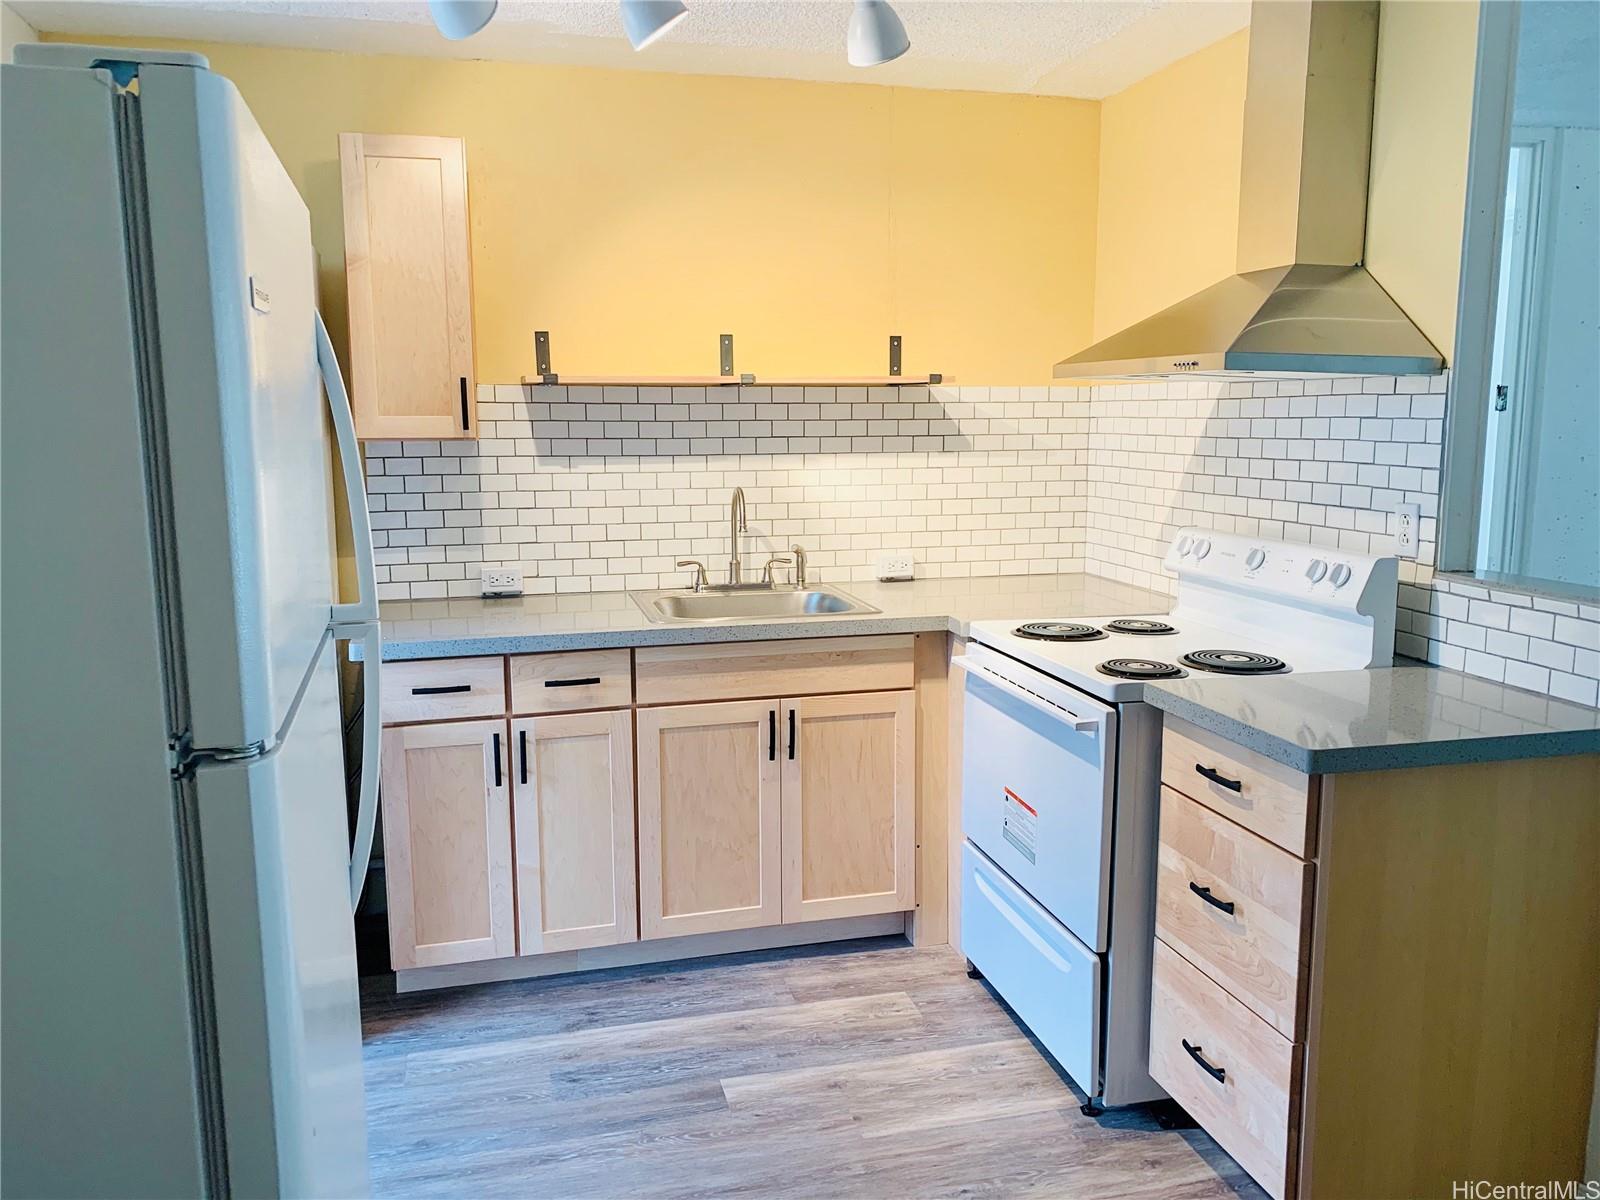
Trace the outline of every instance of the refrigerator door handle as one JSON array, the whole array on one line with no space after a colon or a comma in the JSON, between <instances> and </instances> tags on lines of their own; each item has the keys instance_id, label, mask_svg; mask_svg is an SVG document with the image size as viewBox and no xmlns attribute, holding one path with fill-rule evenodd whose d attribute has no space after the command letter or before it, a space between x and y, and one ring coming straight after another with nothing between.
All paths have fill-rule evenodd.
<instances>
[{"instance_id":1,"label":"refrigerator door handle","mask_svg":"<svg viewBox=\"0 0 1600 1200\"><path fill-rule=\"evenodd\" d=\"M339 631L342 636L359 636L362 642L363 698L362 763L358 807L352 849L349 880L352 911L359 905L370 861L379 795L381 740L380 683L382 642L380 625L373 621Z\"/></svg>"},{"instance_id":2,"label":"refrigerator door handle","mask_svg":"<svg viewBox=\"0 0 1600 1200\"><path fill-rule=\"evenodd\" d=\"M335 624L376 621L378 616L373 538L358 445L349 398L324 322L318 312L315 317L317 358L330 408L344 480L349 519L355 544L354 553L359 597L356 602L332 605L331 621Z\"/></svg>"}]
</instances>

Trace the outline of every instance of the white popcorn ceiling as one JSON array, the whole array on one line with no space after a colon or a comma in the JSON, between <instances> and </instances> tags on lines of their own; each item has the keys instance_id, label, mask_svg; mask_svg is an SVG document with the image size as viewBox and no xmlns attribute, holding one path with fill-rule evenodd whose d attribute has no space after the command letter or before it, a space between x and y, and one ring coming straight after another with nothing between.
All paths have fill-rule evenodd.
<instances>
[{"instance_id":1,"label":"white popcorn ceiling","mask_svg":"<svg viewBox=\"0 0 1600 1200\"><path fill-rule=\"evenodd\" d=\"M345 51L574 64L684 73L735 75L980 91L1101 98L1249 24L1249 0L896 0L912 42L912 51L893 63L869 69L851 68L843 55L850 0L688 0L690 16L646 52L635 54L623 38L615 0L505 0L490 27L465 42L448 42L434 31L423 2L353 3L342 0L121 0L117 3L71 0L16 0L10 6L37 29L56 33L185 38Z\"/></svg>"}]
</instances>

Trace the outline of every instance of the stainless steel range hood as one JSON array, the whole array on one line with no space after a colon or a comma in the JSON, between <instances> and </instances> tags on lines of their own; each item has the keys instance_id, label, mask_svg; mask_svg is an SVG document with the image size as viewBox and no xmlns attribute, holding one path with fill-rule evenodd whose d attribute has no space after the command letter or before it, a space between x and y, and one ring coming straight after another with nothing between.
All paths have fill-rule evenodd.
<instances>
[{"instance_id":1,"label":"stainless steel range hood","mask_svg":"<svg viewBox=\"0 0 1600 1200\"><path fill-rule=\"evenodd\" d=\"M1352 0L1256 0L1252 7L1241 175L1237 273L1055 365L1054 376L1067 379L1134 378L1180 374L1200 377L1437 374L1443 367L1441 355L1360 263L1363 251L1377 35L1377 3Z\"/></svg>"}]
</instances>

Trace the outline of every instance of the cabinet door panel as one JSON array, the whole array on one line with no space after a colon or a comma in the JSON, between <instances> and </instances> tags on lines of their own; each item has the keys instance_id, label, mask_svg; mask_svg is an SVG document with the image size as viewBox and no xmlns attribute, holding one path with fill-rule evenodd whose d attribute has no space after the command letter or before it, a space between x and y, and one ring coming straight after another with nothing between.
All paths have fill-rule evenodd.
<instances>
[{"instance_id":1,"label":"cabinet door panel","mask_svg":"<svg viewBox=\"0 0 1600 1200\"><path fill-rule=\"evenodd\" d=\"M471 290L464 143L454 138L348 133L339 135L350 312L351 393L359 437L431 439L475 437Z\"/></svg>"},{"instance_id":2,"label":"cabinet door panel","mask_svg":"<svg viewBox=\"0 0 1600 1200\"><path fill-rule=\"evenodd\" d=\"M638 710L638 739L641 935L650 938L774 925L781 923L779 767L776 756L777 702L737 702Z\"/></svg>"},{"instance_id":3,"label":"cabinet door panel","mask_svg":"<svg viewBox=\"0 0 1600 1200\"><path fill-rule=\"evenodd\" d=\"M514 952L509 794L504 767L505 724L499 720L388 728L383 731L382 796L392 966L397 970L511 956Z\"/></svg>"},{"instance_id":4,"label":"cabinet door panel","mask_svg":"<svg viewBox=\"0 0 1600 1200\"><path fill-rule=\"evenodd\" d=\"M909 910L914 907L915 814L914 691L814 697L783 704L783 915L786 923Z\"/></svg>"},{"instance_id":5,"label":"cabinet door panel","mask_svg":"<svg viewBox=\"0 0 1600 1200\"><path fill-rule=\"evenodd\" d=\"M514 801L519 917L519 951L524 955L629 942L637 940L632 724L629 710L615 710L517 720L511 725L515 756Z\"/></svg>"}]
</instances>

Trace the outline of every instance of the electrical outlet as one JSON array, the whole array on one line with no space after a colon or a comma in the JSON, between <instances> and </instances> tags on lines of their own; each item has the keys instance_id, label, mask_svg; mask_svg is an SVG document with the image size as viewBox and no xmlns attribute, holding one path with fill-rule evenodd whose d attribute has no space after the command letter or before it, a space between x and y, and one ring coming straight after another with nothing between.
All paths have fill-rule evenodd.
<instances>
[{"instance_id":1,"label":"electrical outlet","mask_svg":"<svg viewBox=\"0 0 1600 1200\"><path fill-rule=\"evenodd\" d=\"M521 595L523 591L523 575L520 567L503 565L487 566L481 568L481 593L484 597Z\"/></svg>"},{"instance_id":2,"label":"electrical outlet","mask_svg":"<svg viewBox=\"0 0 1600 1200\"><path fill-rule=\"evenodd\" d=\"M1395 541L1396 553L1399 557L1414 559L1418 557L1418 547L1420 535L1420 506L1414 503L1400 503L1394 507L1395 523Z\"/></svg>"},{"instance_id":3,"label":"electrical outlet","mask_svg":"<svg viewBox=\"0 0 1600 1200\"><path fill-rule=\"evenodd\" d=\"M875 577L880 580L908 580L914 578L914 560L909 552L884 552L877 555L875 559Z\"/></svg>"}]
</instances>

